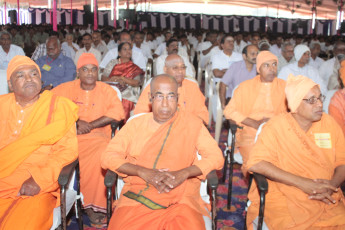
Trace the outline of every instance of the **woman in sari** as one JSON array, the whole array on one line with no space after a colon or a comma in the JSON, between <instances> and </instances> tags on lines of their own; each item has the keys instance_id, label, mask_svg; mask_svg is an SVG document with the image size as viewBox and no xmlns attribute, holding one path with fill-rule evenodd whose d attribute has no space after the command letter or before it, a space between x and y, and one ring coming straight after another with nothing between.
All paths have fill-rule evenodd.
<instances>
[{"instance_id":1,"label":"woman in sari","mask_svg":"<svg viewBox=\"0 0 345 230\"><path fill-rule=\"evenodd\" d=\"M342 129L345 136L345 90L344 86L345 80L345 60L341 61L341 66L339 70L339 82L341 87L333 96L330 102L329 109L329 114L335 119Z\"/></svg>"},{"instance_id":2,"label":"woman in sari","mask_svg":"<svg viewBox=\"0 0 345 230\"><path fill-rule=\"evenodd\" d=\"M130 112L134 109L134 105L137 101L140 94L140 88L138 88L142 85L143 79L144 71L141 69L131 61L132 49L130 43L121 43L118 47L118 58L110 61L104 69L103 74L102 81L106 81L108 83L117 87L121 91L122 97L122 102L126 115L125 121L127 121L130 115Z\"/></svg>"}]
</instances>

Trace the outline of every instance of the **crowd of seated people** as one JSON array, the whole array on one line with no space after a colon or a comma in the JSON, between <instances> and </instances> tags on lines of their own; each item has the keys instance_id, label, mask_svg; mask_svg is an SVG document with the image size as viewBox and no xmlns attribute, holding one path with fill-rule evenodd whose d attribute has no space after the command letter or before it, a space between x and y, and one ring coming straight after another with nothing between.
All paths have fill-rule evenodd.
<instances>
[{"instance_id":1,"label":"crowd of seated people","mask_svg":"<svg viewBox=\"0 0 345 230\"><path fill-rule=\"evenodd\" d=\"M252 172L262 173L274 182L269 185L279 190L280 183L285 187L293 186L302 202L314 202L304 207L308 211L317 207L321 210L317 214L327 212L327 219L315 219L312 213L301 219L288 213L278 222L267 219L267 226L274 230L281 223L288 227L319 229L344 225L337 215L345 211L344 196L337 191L344 180L345 150L343 145L345 132L345 42L341 36L296 35L292 34L273 34L262 32L229 32L209 30L145 28L141 31L104 26L93 32L88 25L58 26L58 31L53 31L51 25L2 25L0 29L0 70L7 74L7 83L12 93L0 92L0 100L6 102L0 108L5 115L2 121L6 126L1 136L0 159L6 160L12 143L25 146L31 146L26 140L32 138L39 144L21 157L23 162L30 160L31 167L43 167L44 163L38 163L31 159L43 151L53 155L61 149L60 143L69 141L68 148L75 152L77 144L80 165L81 191L84 195L84 208L92 223L96 225L106 224L106 196L103 182L106 169L111 169L125 178L126 186L114 218L111 222L111 229L125 229L134 212L165 220L155 223L158 229L173 223L171 229L178 229L179 221L172 219L168 221L162 217L178 215L180 208L184 209L195 221L185 222L185 229L200 229L204 209L198 195L193 191L211 170L220 170L223 161L220 149L205 127L209 122L206 100L196 80L198 69L209 71L219 88L219 99L225 118L244 128L237 132L236 153L242 155L242 170L246 178ZM14 223L7 210L22 196L32 196L46 192L52 194L57 191L56 176L61 168L76 157L60 159L52 176L43 179L30 172L30 165L15 164L20 170L0 168L0 201L6 205L0 207L0 222L8 219L8 224ZM278 119L295 135L306 143L303 148L312 150L305 152L325 161L315 167L328 167L329 173L321 173L315 179L277 163L283 155L265 145L275 143L273 137ZM41 109L34 107L43 100L43 95L49 95L49 102L62 97L68 98L67 103L60 99L70 111L63 111L74 115L75 129L69 123L54 144L44 139L45 125L35 119L34 111L46 109L54 110L54 104ZM124 126L110 142L110 125L112 121L123 121ZM291 184L294 176L318 180L305 186ZM260 126L267 121L267 128L257 145L254 140ZM42 126L42 134L36 139L29 134L35 133L34 122ZM54 124L64 118L43 113ZM256 214L255 205L250 210L250 221L254 220ZM19 175L21 179L13 186L8 181ZM335 157L324 158L331 148ZM152 80L144 86L144 79L147 74ZM150 114L128 121L133 115ZM195 149L204 157L197 161ZM326 207L315 202L326 203L337 207ZM290 194L281 193L281 197L295 198ZM271 201L282 199L275 193ZM183 151L174 157L174 149ZM328 104L324 103L324 96L328 96ZM328 111L331 116L322 113L322 109ZM287 153L293 150L283 145ZM266 160L264 151L270 152ZM179 160L179 156L185 158L185 162ZM154 216L151 210L159 210ZM256 199L251 189L251 198ZM306 90L299 89L306 84ZM275 177L269 173L279 173ZM323 127L327 123L332 127Z\"/></svg>"}]
</instances>

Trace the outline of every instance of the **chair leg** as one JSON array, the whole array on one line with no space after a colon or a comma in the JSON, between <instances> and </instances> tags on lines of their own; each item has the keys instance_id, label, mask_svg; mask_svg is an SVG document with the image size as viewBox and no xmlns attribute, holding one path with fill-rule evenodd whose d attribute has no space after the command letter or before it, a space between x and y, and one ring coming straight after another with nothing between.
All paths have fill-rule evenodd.
<instances>
[{"instance_id":1,"label":"chair leg","mask_svg":"<svg viewBox=\"0 0 345 230\"><path fill-rule=\"evenodd\" d=\"M247 194L249 194L249 191L251 187L253 179L253 174L250 174L249 177L248 183L248 187ZM244 224L244 230L247 230L246 220L247 216L247 214L245 215ZM247 199L246 206L249 200L247 197ZM248 208L247 206L246 208Z\"/></svg>"},{"instance_id":2,"label":"chair leg","mask_svg":"<svg viewBox=\"0 0 345 230\"><path fill-rule=\"evenodd\" d=\"M227 205L227 209L229 209L230 210L232 198L232 188L233 172L233 158L231 153L230 156L230 162L229 173L228 190Z\"/></svg>"},{"instance_id":3,"label":"chair leg","mask_svg":"<svg viewBox=\"0 0 345 230\"><path fill-rule=\"evenodd\" d=\"M222 183L225 183L227 170L227 166L229 162L228 163L229 153L231 151L227 150L226 149L226 154L224 162L223 171Z\"/></svg>"},{"instance_id":4,"label":"chair leg","mask_svg":"<svg viewBox=\"0 0 345 230\"><path fill-rule=\"evenodd\" d=\"M212 204L211 208L212 222L212 229L215 230L216 230L217 226L217 213L216 209L217 195L216 189L212 189Z\"/></svg>"},{"instance_id":5,"label":"chair leg","mask_svg":"<svg viewBox=\"0 0 345 230\"><path fill-rule=\"evenodd\" d=\"M107 187L107 226L109 225L110 219L112 215L112 189L111 187Z\"/></svg>"},{"instance_id":6,"label":"chair leg","mask_svg":"<svg viewBox=\"0 0 345 230\"><path fill-rule=\"evenodd\" d=\"M66 230L67 229L66 212L66 191L65 186L61 186L60 189L60 203L61 215L61 219L62 223L61 224L62 230Z\"/></svg>"},{"instance_id":7,"label":"chair leg","mask_svg":"<svg viewBox=\"0 0 345 230\"><path fill-rule=\"evenodd\" d=\"M79 230L83 230L83 223L82 214L82 210L81 206L82 206L80 195L80 177L79 162L76 166L76 171L77 187L77 196L80 198L76 200L77 204L77 211L78 215L77 215Z\"/></svg>"},{"instance_id":8,"label":"chair leg","mask_svg":"<svg viewBox=\"0 0 345 230\"><path fill-rule=\"evenodd\" d=\"M258 224L258 228L256 229L261 230L262 230L263 221L264 217L265 201L265 192L260 192L260 204L259 213Z\"/></svg>"}]
</instances>

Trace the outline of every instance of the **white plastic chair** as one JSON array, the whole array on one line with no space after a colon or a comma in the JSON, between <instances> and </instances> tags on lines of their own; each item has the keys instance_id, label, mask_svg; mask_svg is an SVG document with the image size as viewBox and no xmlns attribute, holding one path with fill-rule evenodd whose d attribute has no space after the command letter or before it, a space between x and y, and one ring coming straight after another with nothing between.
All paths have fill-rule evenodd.
<instances>
[{"instance_id":1,"label":"white plastic chair","mask_svg":"<svg viewBox=\"0 0 345 230\"><path fill-rule=\"evenodd\" d=\"M337 90L329 90L325 96L326 96L325 101L323 103L323 108L324 112L328 114L328 110L330 102L331 99Z\"/></svg>"},{"instance_id":2,"label":"white plastic chair","mask_svg":"<svg viewBox=\"0 0 345 230\"><path fill-rule=\"evenodd\" d=\"M0 70L0 95L7 94L9 93L9 91L7 79L7 74L6 70Z\"/></svg>"},{"instance_id":3,"label":"white plastic chair","mask_svg":"<svg viewBox=\"0 0 345 230\"><path fill-rule=\"evenodd\" d=\"M74 188L75 178L75 170L70 181L67 188L66 193L66 213L69 213L73 205L77 200L77 192ZM58 207L56 207L53 211L53 223L51 228L49 229L54 230L57 228L58 228L61 223L61 210L60 206Z\"/></svg>"}]
</instances>

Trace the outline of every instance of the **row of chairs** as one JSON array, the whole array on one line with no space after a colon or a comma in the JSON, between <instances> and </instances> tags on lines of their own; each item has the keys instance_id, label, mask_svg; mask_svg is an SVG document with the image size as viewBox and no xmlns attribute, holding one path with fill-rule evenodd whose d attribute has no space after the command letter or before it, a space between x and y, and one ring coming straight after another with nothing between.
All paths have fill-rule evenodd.
<instances>
[{"instance_id":1,"label":"row of chairs","mask_svg":"<svg viewBox=\"0 0 345 230\"><path fill-rule=\"evenodd\" d=\"M62 230L67 230L67 214L69 210L66 203L67 198L68 186L71 184L70 181L73 177L74 174L77 182L77 197L75 205L76 207L76 217L78 221L79 229L82 230L83 228L83 224L81 204L82 204L80 191L79 178L79 170L78 159L63 168L58 179L60 187L60 193L61 199L60 203L61 213L61 226ZM119 195L121 191L117 191L118 187L122 188L119 182L119 177L114 171L108 170L105 177L104 183L107 188L107 222L108 224L112 214L112 204L114 200L118 199ZM209 193L211 197L211 228L207 229L216 229L216 204L217 196L218 178L215 171L211 171L207 176L207 186ZM111 124L112 130L112 138L115 134L115 130L121 125L121 122L118 123L114 122Z\"/></svg>"},{"instance_id":2,"label":"row of chairs","mask_svg":"<svg viewBox=\"0 0 345 230\"><path fill-rule=\"evenodd\" d=\"M210 129L214 113L213 109L216 112L215 117L215 139L219 144L220 135L223 123L223 111L221 105L219 94L220 81L216 81L211 68L212 63L209 61L204 69L201 68L200 61L200 53L197 53L198 66L197 75L197 80L200 86L203 78L203 72L205 77L205 97L208 98L209 124ZM228 186L227 205L227 209L230 209L231 206L233 175L234 164L236 163L234 155L235 151L235 147L236 135L237 129L243 129L239 126L234 123L235 122L228 121L230 127L228 136L232 136L228 139L231 140L230 149L226 149L225 154L225 160L223 170L223 176L220 182L224 183L228 172ZM262 230L264 213L265 201L265 195L268 190L268 186L267 179L263 176L259 174L255 173L250 177L248 188L248 192L252 182L253 177L256 182L257 186L260 196L260 207L258 221L258 229Z\"/></svg>"},{"instance_id":3,"label":"row of chairs","mask_svg":"<svg viewBox=\"0 0 345 230\"><path fill-rule=\"evenodd\" d=\"M78 181L79 174L78 159L76 161L65 167L61 172L59 179L61 198L61 217L62 229L66 229L66 215L69 211L66 207L66 193L69 179L71 178L75 168L76 177ZM224 182L227 170L227 166L229 165L228 199L227 204L228 210L231 206L232 185L234 158L234 150L236 137L236 133L238 126L234 124L230 124L229 136L231 131L232 139L231 148L226 151L226 159L224 164L222 181ZM107 188L107 221L108 224L112 214L112 206L113 200L118 199L117 185L118 177L116 173L108 170L106 174L104 183ZM214 170L207 177L207 185L209 193L211 196L212 207L211 211L212 223L212 229L216 229L217 216L216 209L218 178ZM261 199L260 211L259 216L258 229L262 228L264 209L265 194L268 189L268 184L266 178L258 174L254 174L254 178L258 187ZM205 91L209 93L205 93L209 99L209 110L211 120L212 118L212 107L210 107L210 101L215 89L219 99L219 83L214 85L213 75L211 70L209 68L205 73ZM77 187L76 211L79 229L83 229L81 210L81 198L79 182L78 182ZM222 123L222 117L223 115L220 104L220 99L217 102L217 118L220 117L221 122L217 124L218 118L216 122L216 133L219 132L217 140L217 133L216 135L216 140L219 141L220 131ZM146 70L144 82L147 83L151 77L152 69L151 65L148 65ZM119 127L120 124L116 123L112 123L112 138L115 134L115 130ZM199 67L198 70L197 81L200 82L202 78L199 73L203 71ZM199 61L200 59L200 55L196 54Z\"/></svg>"}]
</instances>

